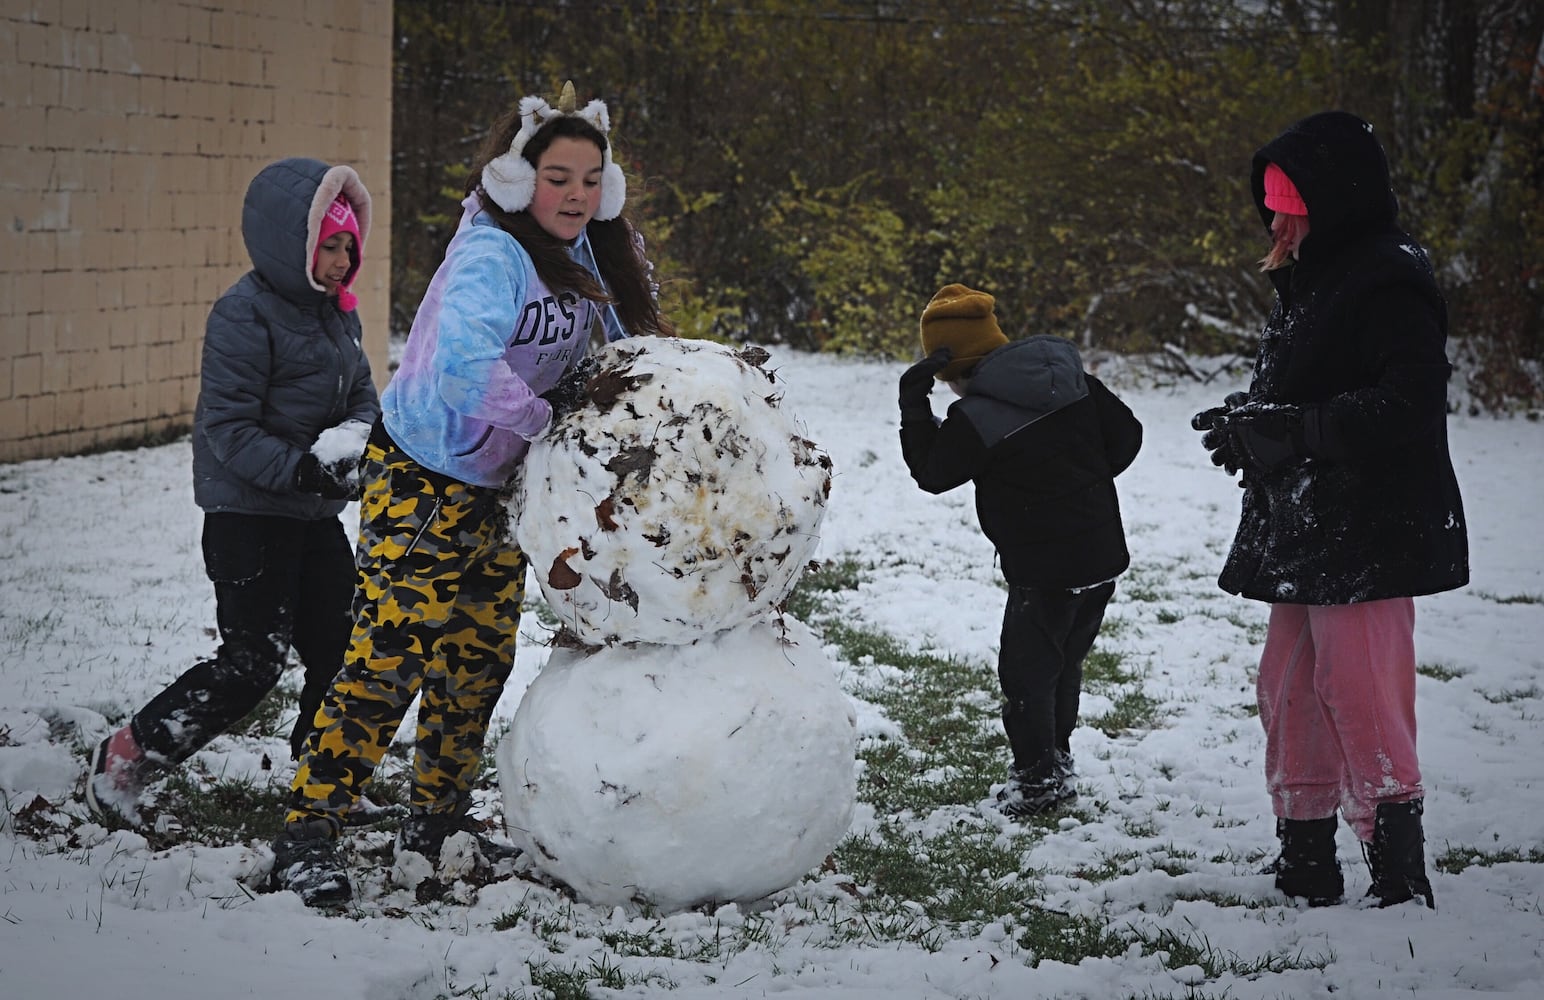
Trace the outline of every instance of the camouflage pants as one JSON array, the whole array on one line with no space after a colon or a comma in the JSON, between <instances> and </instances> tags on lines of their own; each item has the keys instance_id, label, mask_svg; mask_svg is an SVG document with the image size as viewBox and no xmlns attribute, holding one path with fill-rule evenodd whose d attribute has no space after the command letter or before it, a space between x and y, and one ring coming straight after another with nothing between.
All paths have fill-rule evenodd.
<instances>
[{"instance_id":1,"label":"camouflage pants","mask_svg":"<svg viewBox=\"0 0 1544 1000\"><path fill-rule=\"evenodd\" d=\"M527 559L507 536L501 491L468 485L423 468L378 432L364 454L353 631L342 669L324 698L294 780L287 823L325 817L337 827L388 749L415 694L421 693L410 805L414 812L449 812L463 806L478 768L487 728L513 664Z\"/></svg>"}]
</instances>

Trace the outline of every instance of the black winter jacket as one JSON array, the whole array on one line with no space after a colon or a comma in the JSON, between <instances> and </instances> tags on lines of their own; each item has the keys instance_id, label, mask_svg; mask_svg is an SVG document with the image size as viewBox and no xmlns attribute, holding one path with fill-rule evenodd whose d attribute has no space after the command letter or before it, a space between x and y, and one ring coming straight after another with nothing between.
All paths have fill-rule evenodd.
<instances>
[{"instance_id":1,"label":"black winter jacket","mask_svg":"<svg viewBox=\"0 0 1544 1000\"><path fill-rule=\"evenodd\" d=\"M1010 584L1053 590L1085 587L1114 579L1130 565L1113 478L1129 466L1141 446L1142 426L1130 410L1095 377L1084 372L1075 345L1064 338L1042 334L999 347L979 363L963 397L952 404L940 425L927 413L902 411L902 453L917 484L930 493L941 493L975 480L977 513L983 531L997 548L1004 576Z\"/></svg>"},{"instance_id":2,"label":"black winter jacket","mask_svg":"<svg viewBox=\"0 0 1544 1000\"><path fill-rule=\"evenodd\" d=\"M254 267L216 302L207 321L193 434L194 501L206 511L275 515L311 520L337 516L345 502L297 492L294 485L297 464L322 431L350 419L373 424L380 412L357 313L340 311L336 300L313 282L311 268L322 214L340 192L349 198L360 224L360 255L370 222L369 196L353 169L295 157L268 165L250 183L243 206L242 231Z\"/></svg>"},{"instance_id":3,"label":"black winter jacket","mask_svg":"<svg viewBox=\"0 0 1544 1000\"><path fill-rule=\"evenodd\" d=\"M1433 593L1462 586L1469 579L1465 519L1446 437L1447 313L1425 250L1396 225L1397 205L1382 148L1366 123L1345 112L1327 112L1296 123L1254 155L1252 183L1257 206L1268 227L1273 213L1264 207L1263 176L1267 163L1276 162L1291 178L1307 205L1310 230L1293 265L1270 272L1279 298L1262 334L1250 390L1252 403L1296 404L1304 416L1298 459L1270 472L1245 470L1241 520L1218 585L1226 591L1266 602L1331 605Z\"/></svg>"}]
</instances>

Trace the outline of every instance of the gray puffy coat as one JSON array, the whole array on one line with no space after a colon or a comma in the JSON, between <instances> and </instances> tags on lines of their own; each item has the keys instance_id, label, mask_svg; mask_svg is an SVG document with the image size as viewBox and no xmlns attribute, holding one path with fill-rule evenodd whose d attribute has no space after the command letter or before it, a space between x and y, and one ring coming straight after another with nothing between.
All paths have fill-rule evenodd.
<instances>
[{"instance_id":1,"label":"gray puffy coat","mask_svg":"<svg viewBox=\"0 0 1544 1000\"><path fill-rule=\"evenodd\" d=\"M294 157L267 165L250 183L243 206L242 233L254 267L216 302L207 322L193 434L194 501L207 512L229 512L285 516L309 520L337 516L345 503L295 490L296 466L322 431L350 419L373 423L381 413L356 312L344 312L310 274L322 216L339 192L348 198L358 218L360 259L370 222L370 196L352 168Z\"/></svg>"}]
</instances>

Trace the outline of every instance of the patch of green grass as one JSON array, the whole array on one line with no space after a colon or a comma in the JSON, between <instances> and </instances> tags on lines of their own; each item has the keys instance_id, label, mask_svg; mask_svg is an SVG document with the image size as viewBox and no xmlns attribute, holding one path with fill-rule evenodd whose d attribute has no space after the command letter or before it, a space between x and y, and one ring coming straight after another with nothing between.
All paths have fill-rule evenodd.
<instances>
[{"instance_id":1,"label":"patch of green grass","mask_svg":"<svg viewBox=\"0 0 1544 1000\"><path fill-rule=\"evenodd\" d=\"M600 935L600 939L611 950L624 957L640 957L677 958L679 953L673 938L661 933L664 929L662 924L656 923L646 932L622 931L603 931Z\"/></svg>"},{"instance_id":2,"label":"patch of green grass","mask_svg":"<svg viewBox=\"0 0 1544 1000\"><path fill-rule=\"evenodd\" d=\"M1449 847L1433 862L1438 870L1450 874L1457 874L1470 867L1490 867L1498 864L1520 862L1534 864L1544 864L1544 849L1537 847L1522 848L1508 847L1488 851L1463 845Z\"/></svg>"},{"instance_id":3,"label":"patch of green grass","mask_svg":"<svg viewBox=\"0 0 1544 1000\"><path fill-rule=\"evenodd\" d=\"M1530 604L1535 605L1544 604L1544 594L1524 593L1509 595L1500 595L1485 591L1480 591L1477 596L1495 603L1504 605L1517 604Z\"/></svg>"},{"instance_id":4,"label":"patch of green grass","mask_svg":"<svg viewBox=\"0 0 1544 1000\"><path fill-rule=\"evenodd\" d=\"M1138 680L1138 676L1123 667L1124 657L1118 652L1100 647L1096 645L1085 658L1083 664L1083 680L1085 689L1098 690L1102 687L1110 687L1131 684Z\"/></svg>"},{"instance_id":5,"label":"patch of green grass","mask_svg":"<svg viewBox=\"0 0 1544 1000\"><path fill-rule=\"evenodd\" d=\"M1125 952L1128 944L1101 919L1032 906L1023 915L1016 943L1031 955L1030 965L1035 968L1043 961L1055 961L1075 965L1087 957L1113 958Z\"/></svg>"},{"instance_id":6,"label":"patch of green grass","mask_svg":"<svg viewBox=\"0 0 1544 1000\"><path fill-rule=\"evenodd\" d=\"M805 571L785 603L786 612L799 620L808 622L818 616L825 606L825 595L845 590L856 590L868 570L867 566L852 558L843 558L834 561L823 563Z\"/></svg>"},{"instance_id":7,"label":"patch of green grass","mask_svg":"<svg viewBox=\"0 0 1544 1000\"><path fill-rule=\"evenodd\" d=\"M984 665L914 650L880 632L834 621L821 623L822 636L849 662L874 661L899 668L903 676L896 682L862 687L855 693L881 707L902 730L906 741L868 741L858 749L865 764L858 795L882 813L909 810L924 813L941 806L978 801L1005 772L1007 747L995 705L999 696L995 673Z\"/></svg>"},{"instance_id":8,"label":"patch of green grass","mask_svg":"<svg viewBox=\"0 0 1544 1000\"><path fill-rule=\"evenodd\" d=\"M1021 868L1021 857L1036 838L1028 833L1009 836L1005 841L995 828L957 825L933 836L925 836L887 818L870 835L847 837L833 853L839 869L867 889L866 906L882 911L909 904L917 905L930 921L954 923L1011 920L1040 897L1038 886Z\"/></svg>"},{"instance_id":9,"label":"patch of green grass","mask_svg":"<svg viewBox=\"0 0 1544 1000\"><path fill-rule=\"evenodd\" d=\"M1073 869L1069 874L1073 877L1097 884L1110 881L1135 870L1133 863L1141 854L1135 851L1117 851L1102 854L1094 866L1083 866Z\"/></svg>"},{"instance_id":10,"label":"patch of green grass","mask_svg":"<svg viewBox=\"0 0 1544 1000\"><path fill-rule=\"evenodd\" d=\"M1133 928L1133 936L1143 947L1144 954L1163 954L1165 967L1172 969L1194 966L1199 967L1209 980L1228 975L1250 978L1266 973L1276 974L1296 970L1324 970L1333 959L1332 955L1307 956L1303 951L1292 954L1273 953L1249 958L1215 947L1203 932L1180 932L1164 927L1154 932Z\"/></svg>"},{"instance_id":11,"label":"patch of green grass","mask_svg":"<svg viewBox=\"0 0 1544 1000\"><path fill-rule=\"evenodd\" d=\"M1495 694L1481 694L1487 701L1493 704L1508 704L1522 700L1539 699L1544 693L1537 684L1531 684L1524 688L1512 689L1505 689Z\"/></svg>"},{"instance_id":12,"label":"patch of green grass","mask_svg":"<svg viewBox=\"0 0 1544 1000\"><path fill-rule=\"evenodd\" d=\"M1174 902L1187 902L1192 901L1209 902L1220 908L1263 909L1279 905L1271 900L1260 898L1246 898L1235 894L1210 891L1182 891L1174 894L1172 898Z\"/></svg>"},{"instance_id":13,"label":"patch of green grass","mask_svg":"<svg viewBox=\"0 0 1544 1000\"><path fill-rule=\"evenodd\" d=\"M1451 667L1444 664L1419 664L1415 671L1420 675L1444 682L1450 681L1466 675L1469 671L1461 668Z\"/></svg>"},{"instance_id":14,"label":"patch of green grass","mask_svg":"<svg viewBox=\"0 0 1544 1000\"><path fill-rule=\"evenodd\" d=\"M1082 720L1086 724L1110 736L1116 736L1127 731L1154 728L1162 714L1162 705L1139 688L1132 688L1116 696L1112 710L1103 715Z\"/></svg>"},{"instance_id":15,"label":"patch of green grass","mask_svg":"<svg viewBox=\"0 0 1544 1000\"><path fill-rule=\"evenodd\" d=\"M157 803L157 812L174 814L181 823L184 839L201 843L216 844L273 839L281 831L289 797L289 784L270 772L261 778L204 776L186 767L174 770L166 780Z\"/></svg>"},{"instance_id":16,"label":"patch of green grass","mask_svg":"<svg viewBox=\"0 0 1544 1000\"><path fill-rule=\"evenodd\" d=\"M609 956L601 955L584 965L560 966L547 961L527 961L532 986L541 992L534 995L555 1000L591 1000L591 985L604 990L620 991L632 986L648 985L652 982L670 986L674 985L657 973L627 974L611 962Z\"/></svg>"}]
</instances>

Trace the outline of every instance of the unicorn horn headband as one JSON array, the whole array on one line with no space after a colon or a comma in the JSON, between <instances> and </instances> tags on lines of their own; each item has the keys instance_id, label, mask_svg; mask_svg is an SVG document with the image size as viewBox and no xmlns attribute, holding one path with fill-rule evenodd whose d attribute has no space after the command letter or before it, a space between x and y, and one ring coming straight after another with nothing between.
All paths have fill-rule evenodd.
<instances>
[{"instance_id":1,"label":"unicorn horn headband","mask_svg":"<svg viewBox=\"0 0 1544 1000\"><path fill-rule=\"evenodd\" d=\"M522 122L507 151L488 163L482 171L482 188L498 206L508 212L518 212L528 207L534 194L536 177L535 168L522 154L527 143L542 127L561 117L578 117L593 126L605 138L600 202L594 216L595 221L609 221L620 216L625 201L626 181L620 167L613 162L609 139L610 122L606 105L601 100L592 100L582 109L578 109L573 82L568 80L563 87L556 109L540 96L526 96L520 101L519 108Z\"/></svg>"}]
</instances>

